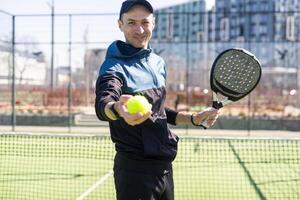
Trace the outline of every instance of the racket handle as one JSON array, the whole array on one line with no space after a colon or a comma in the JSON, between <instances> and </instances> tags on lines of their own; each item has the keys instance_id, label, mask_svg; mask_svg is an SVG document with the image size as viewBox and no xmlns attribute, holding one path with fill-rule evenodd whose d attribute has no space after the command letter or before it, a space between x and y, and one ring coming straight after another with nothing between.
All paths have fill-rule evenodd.
<instances>
[{"instance_id":1,"label":"racket handle","mask_svg":"<svg viewBox=\"0 0 300 200\"><path fill-rule=\"evenodd\" d=\"M200 125L203 129L207 129L208 127L207 121L205 119L205 121L200 124Z\"/></svg>"},{"instance_id":2,"label":"racket handle","mask_svg":"<svg viewBox=\"0 0 300 200\"><path fill-rule=\"evenodd\" d=\"M216 109L219 109L223 107L223 106L222 102L214 101L213 102L213 106L212 107ZM207 121L206 119L199 125L204 129L205 129L209 128L209 124L208 126Z\"/></svg>"}]
</instances>

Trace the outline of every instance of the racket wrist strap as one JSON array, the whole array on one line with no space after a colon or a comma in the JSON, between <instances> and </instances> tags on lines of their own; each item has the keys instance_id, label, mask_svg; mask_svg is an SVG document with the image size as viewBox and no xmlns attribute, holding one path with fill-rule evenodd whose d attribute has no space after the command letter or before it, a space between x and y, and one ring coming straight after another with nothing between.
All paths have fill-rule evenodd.
<instances>
[{"instance_id":1,"label":"racket wrist strap","mask_svg":"<svg viewBox=\"0 0 300 200\"><path fill-rule=\"evenodd\" d=\"M194 114L196 113L192 113L191 117L191 121L192 125L197 126L203 126L200 124L196 124L194 120Z\"/></svg>"}]
</instances>

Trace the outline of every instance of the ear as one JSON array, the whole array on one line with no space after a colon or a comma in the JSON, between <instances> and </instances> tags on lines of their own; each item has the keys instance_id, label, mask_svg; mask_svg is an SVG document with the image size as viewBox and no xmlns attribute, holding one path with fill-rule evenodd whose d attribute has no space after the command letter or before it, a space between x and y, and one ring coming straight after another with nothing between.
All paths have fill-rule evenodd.
<instances>
[{"instance_id":1,"label":"ear","mask_svg":"<svg viewBox=\"0 0 300 200\"><path fill-rule=\"evenodd\" d=\"M123 31L123 24L122 20L119 19L118 22L119 29L120 29L122 33Z\"/></svg>"}]
</instances>

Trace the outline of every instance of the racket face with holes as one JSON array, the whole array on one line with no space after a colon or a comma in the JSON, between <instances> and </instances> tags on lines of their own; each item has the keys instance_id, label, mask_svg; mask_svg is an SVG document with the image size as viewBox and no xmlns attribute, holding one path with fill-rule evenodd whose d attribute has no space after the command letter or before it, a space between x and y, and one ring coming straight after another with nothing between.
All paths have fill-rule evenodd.
<instances>
[{"instance_id":1,"label":"racket face with holes","mask_svg":"<svg viewBox=\"0 0 300 200\"><path fill-rule=\"evenodd\" d=\"M254 55L247 51L243 49L228 49L221 53L216 59L212 67L210 80L211 82L211 88L213 92L222 94L223 96L227 97L229 101L236 101L242 98L251 92L257 85L261 77L261 66L258 60Z\"/></svg>"}]
</instances>

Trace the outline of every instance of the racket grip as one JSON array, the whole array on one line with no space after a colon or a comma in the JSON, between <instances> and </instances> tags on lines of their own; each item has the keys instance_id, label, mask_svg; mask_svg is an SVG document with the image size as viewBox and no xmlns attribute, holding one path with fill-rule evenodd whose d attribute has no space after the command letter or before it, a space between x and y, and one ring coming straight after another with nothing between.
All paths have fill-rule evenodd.
<instances>
[{"instance_id":1,"label":"racket grip","mask_svg":"<svg viewBox=\"0 0 300 200\"><path fill-rule=\"evenodd\" d=\"M203 129L207 129L208 127L207 121L205 119L205 121L200 124L200 125Z\"/></svg>"}]
</instances>

